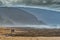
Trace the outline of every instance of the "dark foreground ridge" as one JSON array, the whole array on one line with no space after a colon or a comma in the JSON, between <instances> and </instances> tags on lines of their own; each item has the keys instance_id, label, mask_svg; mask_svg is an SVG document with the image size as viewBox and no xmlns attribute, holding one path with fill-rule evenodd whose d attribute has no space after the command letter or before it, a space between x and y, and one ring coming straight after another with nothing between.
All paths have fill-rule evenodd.
<instances>
[{"instance_id":1,"label":"dark foreground ridge","mask_svg":"<svg viewBox=\"0 0 60 40\"><path fill-rule=\"evenodd\" d=\"M9 32L11 33L6 34L8 33L2 35L8 36L12 36L17 37L15 36L21 37L19 36L26 37L60 37L60 29L39 29L31 28L27 27L29 28L25 27L26 28L20 27L22 28L18 27L20 28L8 28L4 30L12 30ZM5 32L6 32L7 31L5 31Z\"/></svg>"}]
</instances>

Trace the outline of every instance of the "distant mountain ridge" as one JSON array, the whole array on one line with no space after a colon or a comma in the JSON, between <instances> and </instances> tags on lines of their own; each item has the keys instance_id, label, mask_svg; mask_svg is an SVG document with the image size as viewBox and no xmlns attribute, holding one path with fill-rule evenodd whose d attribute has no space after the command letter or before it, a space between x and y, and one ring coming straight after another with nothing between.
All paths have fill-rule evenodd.
<instances>
[{"instance_id":1,"label":"distant mountain ridge","mask_svg":"<svg viewBox=\"0 0 60 40\"><path fill-rule=\"evenodd\" d=\"M40 25L42 23L43 24L42 20L40 24L40 20L39 22L36 17L33 15L23 10L17 8L9 7L10 8L6 7L1 7L0 10L0 14L1 18L0 19L1 23L0 24L13 24L11 25L15 24L13 25L20 24L25 24L23 25L27 24L28 26L28 24L33 25Z\"/></svg>"}]
</instances>

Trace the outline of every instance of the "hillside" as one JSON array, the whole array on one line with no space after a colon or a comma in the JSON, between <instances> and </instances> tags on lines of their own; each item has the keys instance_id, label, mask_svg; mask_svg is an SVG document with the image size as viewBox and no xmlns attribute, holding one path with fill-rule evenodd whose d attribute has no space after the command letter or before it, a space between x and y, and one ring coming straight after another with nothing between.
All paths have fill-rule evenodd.
<instances>
[{"instance_id":1,"label":"hillside","mask_svg":"<svg viewBox=\"0 0 60 40\"><path fill-rule=\"evenodd\" d=\"M31 25L35 24L33 25L37 24L41 24L40 21L38 21L36 17L33 15L25 11L18 8L8 7L0 7L0 25L11 25L9 24L14 25L21 25L21 24L23 25L28 24L26 25L30 24L28 25L32 24Z\"/></svg>"}]
</instances>

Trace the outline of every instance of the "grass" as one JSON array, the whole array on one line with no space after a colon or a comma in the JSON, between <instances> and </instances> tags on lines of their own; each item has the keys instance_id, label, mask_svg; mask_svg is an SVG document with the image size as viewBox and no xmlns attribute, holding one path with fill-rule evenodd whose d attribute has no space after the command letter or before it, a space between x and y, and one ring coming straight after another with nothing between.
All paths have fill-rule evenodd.
<instances>
[{"instance_id":1,"label":"grass","mask_svg":"<svg viewBox=\"0 0 60 40\"><path fill-rule=\"evenodd\" d=\"M60 30L60 29L37 29L27 28L12 28L13 29L14 29L14 32L11 32L11 28L6 28L0 28L0 40L60 40L60 32L59 34ZM7 36L2 34L9 34L12 33L16 35L20 35L18 36ZM23 36L22 37L22 35L23 35ZM32 38L32 36L33 36L33 37ZM50 37L49 38L49 36L50 36Z\"/></svg>"},{"instance_id":2,"label":"grass","mask_svg":"<svg viewBox=\"0 0 60 40\"><path fill-rule=\"evenodd\" d=\"M21 37L60 37L60 29L40 29L28 28L0 28L0 34L9 36L16 37L16 36Z\"/></svg>"},{"instance_id":3,"label":"grass","mask_svg":"<svg viewBox=\"0 0 60 40\"><path fill-rule=\"evenodd\" d=\"M0 40L60 40L60 37L10 37L0 36Z\"/></svg>"}]
</instances>

